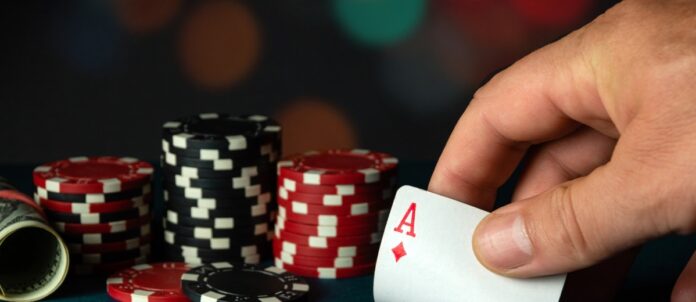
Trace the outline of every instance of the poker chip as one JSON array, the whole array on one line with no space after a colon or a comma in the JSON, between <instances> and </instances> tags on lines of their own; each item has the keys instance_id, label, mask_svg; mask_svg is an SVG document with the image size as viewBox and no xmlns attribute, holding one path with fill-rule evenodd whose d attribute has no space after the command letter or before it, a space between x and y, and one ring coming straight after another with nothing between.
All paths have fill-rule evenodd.
<instances>
[{"instance_id":1,"label":"poker chip","mask_svg":"<svg viewBox=\"0 0 696 302\"><path fill-rule=\"evenodd\" d=\"M186 263L176 262L159 262L161 263L143 264L136 265L118 272L108 277L106 283L108 295L117 301L126 302L146 301L153 302L189 302L188 297L181 291L181 276L191 268Z\"/></svg>"},{"instance_id":2,"label":"poker chip","mask_svg":"<svg viewBox=\"0 0 696 302\"><path fill-rule=\"evenodd\" d=\"M258 254L251 255L244 257L240 258L236 258L227 256L223 257L211 257L205 258L201 257L185 256L170 252L165 252L167 257L173 259L193 265L197 265L222 262L238 263L255 264L260 264L262 256Z\"/></svg>"},{"instance_id":3,"label":"poker chip","mask_svg":"<svg viewBox=\"0 0 696 302\"><path fill-rule=\"evenodd\" d=\"M119 201L113 201L106 203L77 203L45 199L41 198L37 195L35 195L35 199L38 203L40 205L50 211L57 212L79 214L107 213L111 213L123 211L139 207L151 202L152 198L151 194L137 197L131 199Z\"/></svg>"},{"instance_id":4,"label":"poker chip","mask_svg":"<svg viewBox=\"0 0 696 302\"><path fill-rule=\"evenodd\" d=\"M381 192L368 193L357 195L344 195L322 194L316 194L296 192L292 192L287 190L282 186L278 188L278 198L295 202L310 204L314 204L326 206L339 206L355 204L359 203L380 202L387 199L390 199L392 192L390 189L386 189Z\"/></svg>"},{"instance_id":5,"label":"poker chip","mask_svg":"<svg viewBox=\"0 0 696 302\"><path fill-rule=\"evenodd\" d=\"M45 199L78 203L100 203L138 198L151 193L151 188L150 183L141 187L119 192L102 194L98 193L79 194L65 193L59 193L48 191L44 188L39 186L36 187L36 193L40 198Z\"/></svg>"},{"instance_id":6,"label":"poker chip","mask_svg":"<svg viewBox=\"0 0 696 302\"><path fill-rule=\"evenodd\" d=\"M340 215L344 216L355 215L360 215L378 212L387 206L382 202L364 202L338 206L326 206L306 203L295 201L289 201L278 197L277 200L278 205L284 207L287 212L291 212L297 214L324 215Z\"/></svg>"},{"instance_id":7,"label":"poker chip","mask_svg":"<svg viewBox=\"0 0 696 302\"><path fill-rule=\"evenodd\" d=\"M322 248L339 246L360 245L366 245L378 243L381 240L382 232L369 233L364 235L337 237L324 237L298 234L280 229L277 225L274 232L276 238L287 241L306 246Z\"/></svg>"},{"instance_id":8,"label":"poker chip","mask_svg":"<svg viewBox=\"0 0 696 302\"><path fill-rule=\"evenodd\" d=\"M188 217L189 216L180 215L176 212L171 210L167 210L166 215L166 219L167 223L170 223L195 227L205 227L219 229L233 229L242 226L248 226L271 221L271 215L264 215L256 217L246 217L242 218L234 217L215 217L208 219L200 219Z\"/></svg>"},{"instance_id":9,"label":"poker chip","mask_svg":"<svg viewBox=\"0 0 696 302\"><path fill-rule=\"evenodd\" d=\"M55 212L45 208L45 212L48 218L53 221L68 223L91 224L104 223L132 219L147 215L150 213L149 205L141 205L141 206L119 212L105 213L78 214Z\"/></svg>"},{"instance_id":10,"label":"poker chip","mask_svg":"<svg viewBox=\"0 0 696 302\"><path fill-rule=\"evenodd\" d=\"M273 266L265 268L248 264L237 264L221 262L217 263L206 264L190 270L181 276L182 291L193 301L217 301L221 302L244 301L297 301L305 298L309 290L309 285L303 279L283 270Z\"/></svg>"},{"instance_id":11,"label":"poker chip","mask_svg":"<svg viewBox=\"0 0 696 302\"><path fill-rule=\"evenodd\" d=\"M172 166L162 163L162 169L165 173L173 175L180 175L187 178L198 179L231 179L235 177L254 176L266 173L274 167L270 164L261 164L252 166L242 167L243 168L227 171L218 171L210 169L180 165Z\"/></svg>"},{"instance_id":12,"label":"poker chip","mask_svg":"<svg viewBox=\"0 0 696 302\"><path fill-rule=\"evenodd\" d=\"M163 151L162 159L164 163L171 166L175 166L179 165L198 168L207 169L215 171L233 171L242 167L246 167L260 164L267 163L258 159L246 158L231 159L227 158L208 160L196 159L178 156L174 154Z\"/></svg>"},{"instance_id":13,"label":"poker chip","mask_svg":"<svg viewBox=\"0 0 696 302\"><path fill-rule=\"evenodd\" d=\"M303 224L321 226L346 226L360 224L374 224L385 223L389 213L389 211L385 209L377 212L359 215L350 215L346 216L340 215L317 215L299 214L287 211L284 206L278 206L278 217L281 217L289 221L294 221Z\"/></svg>"},{"instance_id":14,"label":"poker chip","mask_svg":"<svg viewBox=\"0 0 696 302\"><path fill-rule=\"evenodd\" d=\"M62 238L68 243L95 244L100 244L112 242L119 242L148 235L151 233L150 226L149 224L140 227L116 233L95 233L75 234L63 233Z\"/></svg>"},{"instance_id":15,"label":"poker chip","mask_svg":"<svg viewBox=\"0 0 696 302\"><path fill-rule=\"evenodd\" d=\"M148 245L144 245L134 249L123 251L109 252L91 253L87 253L79 254L75 253L71 254L71 260L73 263L92 264L110 263L111 262L126 261L135 258L144 257L151 253L151 249L149 243Z\"/></svg>"},{"instance_id":16,"label":"poker chip","mask_svg":"<svg viewBox=\"0 0 696 302\"><path fill-rule=\"evenodd\" d=\"M283 177L278 177L278 186L283 188L288 191L295 192L302 192L314 194L321 194L342 195L346 196L360 194L368 194L382 191L386 188L393 188L396 184L396 178L392 177L382 181L374 183L362 184L346 184L324 185L317 185L307 184Z\"/></svg>"},{"instance_id":17,"label":"poker chip","mask_svg":"<svg viewBox=\"0 0 696 302\"><path fill-rule=\"evenodd\" d=\"M40 165L34 169L33 178L35 187L34 200L43 210L50 223L60 234L67 244L71 254L71 272L77 274L95 274L107 273L146 261L151 252L150 243L152 243L150 205L153 198L151 183L154 169L151 164L131 157L111 156L94 156L92 157L73 157Z\"/></svg>"},{"instance_id":18,"label":"poker chip","mask_svg":"<svg viewBox=\"0 0 696 302\"><path fill-rule=\"evenodd\" d=\"M284 217L279 217L276 222L276 228L297 234L320 237L338 237L357 236L377 232L383 232L384 228L384 224L369 224L341 226L323 226L307 225L290 221L286 221Z\"/></svg>"},{"instance_id":19,"label":"poker chip","mask_svg":"<svg viewBox=\"0 0 696 302\"><path fill-rule=\"evenodd\" d=\"M104 156L100 157L75 157L50 163L36 167L33 173L34 184L51 192L75 194L94 193L114 193L143 186L150 181L154 169L149 163L132 158L122 157Z\"/></svg>"},{"instance_id":20,"label":"poker chip","mask_svg":"<svg viewBox=\"0 0 696 302\"><path fill-rule=\"evenodd\" d=\"M269 183L267 182L274 177L271 175L267 175L245 176L233 177L230 179L203 179L186 177L182 175L175 174L173 175L169 175L165 177L165 181L178 187L183 188L219 189L243 189L264 183Z\"/></svg>"},{"instance_id":21,"label":"poker chip","mask_svg":"<svg viewBox=\"0 0 696 302\"><path fill-rule=\"evenodd\" d=\"M227 238L235 238L240 236L244 236L246 237L251 236L266 235L269 230L269 224L265 222L256 225L234 229L219 229L200 227L190 227L167 223L165 222L164 229L186 237L205 239L226 237Z\"/></svg>"},{"instance_id":22,"label":"poker chip","mask_svg":"<svg viewBox=\"0 0 696 302\"><path fill-rule=\"evenodd\" d=\"M291 157L278 162L278 176L297 181L304 184L321 185L375 183L385 178L385 174L393 173L399 161L388 154L359 149L348 150L342 149L334 149L321 152L309 152Z\"/></svg>"},{"instance_id":23,"label":"poker chip","mask_svg":"<svg viewBox=\"0 0 696 302\"><path fill-rule=\"evenodd\" d=\"M374 264L377 256L373 255L357 257L343 257L329 258L317 257L295 256L283 251L274 251L275 258L281 261L285 264L312 267L348 268L364 265Z\"/></svg>"},{"instance_id":24,"label":"poker chip","mask_svg":"<svg viewBox=\"0 0 696 302\"><path fill-rule=\"evenodd\" d=\"M164 231L164 242L174 245L185 245L208 249L219 250L239 249L244 246L251 245L261 245L270 241L270 236L266 235L267 234L253 236L249 236L245 238L229 238L225 237L219 238L209 238L205 239L182 236L170 231Z\"/></svg>"},{"instance_id":25,"label":"poker chip","mask_svg":"<svg viewBox=\"0 0 696 302\"><path fill-rule=\"evenodd\" d=\"M300 276L324 279L336 279L349 278L373 273L375 268L375 263L365 264L347 268L321 267L303 266L284 263L281 259L275 259L275 263L276 267L292 272L292 273Z\"/></svg>"},{"instance_id":26,"label":"poker chip","mask_svg":"<svg viewBox=\"0 0 696 302\"><path fill-rule=\"evenodd\" d=\"M273 247L295 256L320 257L334 258L339 257L354 257L368 254L377 253L380 245L378 244L347 246L336 246L323 248L319 247L311 247L294 243L280 239L273 241Z\"/></svg>"},{"instance_id":27,"label":"poker chip","mask_svg":"<svg viewBox=\"0 0 696 302\"><path fill-rule=\"evenodd\" d=\"M164 194L164 202L170 204L178 204L182 206L211 209L236 209L261 204L271 204L273 200L271 193L264 193L254 197L233 200L225 199L207 198L195 199L191 199L174 195L170 195L165 189Z\"/></svg>"},{"instance_id":28,"label":"poker chip","mask_svg":"<svg viewBox=\"0 0 696 302\"><path fill-rule=\"evenodd\" d=\"M110 222L106 223L87 224L75 223L66 223L54 221L51 224L54 228L63 233L75 234L94 233L117 233L150 224L151 216L148 214L134 219Z\"/></svg>"},{"instance_id":29,"label":"poker chip","mask_svg":"<svg viewBox=\"0 0 696 302\"><path fill-rule=\"evenodd\" d=\"M107 252L124 251L129 250L136 249L144 245L149 244L152 240L152 236L153 235L149 234L144 236L136 238L129 239L124 241L113 242L98 244L92 244L70 243L67 244L68 248L71 253L92 253Z\"/></svg>"},{"instance_id":30,"label":"poker chip","mask_svg":"<svg viewBox=\"0 0 696 302\"><path fill-rule=\"evenodd\" d=\"M274 141L260 145L259 148L254 151L250 149L233 151L232 150L208 148L192 148L188 149L180 148L172 148L169 140L163 138L162 143L162 150L165 152L174 154L178 156L193 158L203 160L213 160L237 157L258 158L266 159L270 161L276 161L279 154L278 150L281 150L280 141Z\"/></svg>"},{"instance_id":31,"label":"poker chip","mask_svg":"<svg viewBox=\"0 0 696 302\"><path fill-rule=\"evenodd\" d=\"M241 205L237 207L231 208L212 209L204 208L190 207L174 202L170 202L167 204L169 209L176 212L180 215L184 215L193 218L202 219L206 219L220 217L227 217L232 216L240 218L243 217L257 217L269 214L268 208L266 204L260 204L248 206L249 205Z\"/></svg>"},{"instance_id":32,"label":"poker chip","mask_svg":"<svg viewBox=\"0 0 696 302\"><path fill-rule=\"evenodd\" d=\"M164 186L171 196L174 195L190 199L215 198L231 199L246 198L250 198L258 196L264 193L273 191L272 185L254 185L241 189L214 189L192 188L191 187L185 188L177 187L166 182Z\"/></svg>"},{"instance_id":33,"label":"poker chip","mask_svg":"<svg viewBox=\"0 0 696 302\"><path fill-rule=\"evenodd\" d=\"M235 116L218 113L203 113L195 116L191 116L168 122L163 125L163 136L171 143L170 148L191 149L208 148L235 151L249 150L253 153L261 150L261 146L278 139L282 128L274 120L262 115L243 115Z\"/></svg>"},{"instance_id":34,"label":"poker chip","mask_svg":"<svg viewBox=\"0 0 696 302\"><path fill-rule=\"evenodd\" d=\"M242 246L236 249L219 250L207 249L184 245L173 245L165 242L164 246L166 252L186 257L201 258L226 258L235 259L244 258L257 255L267 254L270 250L267 243L259 245L248 245Z\"/></svg>"}]
</instances>

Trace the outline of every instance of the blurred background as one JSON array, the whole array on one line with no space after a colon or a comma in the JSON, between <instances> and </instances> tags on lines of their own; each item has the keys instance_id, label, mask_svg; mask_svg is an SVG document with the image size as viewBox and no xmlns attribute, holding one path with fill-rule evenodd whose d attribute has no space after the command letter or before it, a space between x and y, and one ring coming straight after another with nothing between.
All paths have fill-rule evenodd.
<instances>
[{"instance_id":1,"label":"blurred background","mask_svg":"<svg viewBox=\"0 0 696 302\"><path fill-rule=\"evenodd\" d=\"M267 1L210 0L200 1L160 0L137 1L84 0L80 1L18 1L2 10L3 46L0 98L2 102L0 163L39 163L74 155L125 154L155 161L160 151L160 125L171 118L202 112L259 113L273 116L284 125L286 154L316 148L359 146L393 153L403 159L435 161L474 90L490 75L535 49L558 38L589 21L612 5L614 1L586 0L386 0Z\"/></svg>"}]
</instances>

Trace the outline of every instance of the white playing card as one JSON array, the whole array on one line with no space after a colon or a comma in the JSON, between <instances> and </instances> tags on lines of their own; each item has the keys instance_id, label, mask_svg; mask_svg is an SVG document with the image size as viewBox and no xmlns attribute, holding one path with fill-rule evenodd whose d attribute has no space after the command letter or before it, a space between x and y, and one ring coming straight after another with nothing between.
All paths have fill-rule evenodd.
<instances>
[{"instance_id":1,"label":"white playing card","mask_svg":"<svg viewBox=\"0 0 696 302\"><path fill-rule=\"evenodd\" d=\"M471 241L473 233L478 223L489 213L461 202L409 186L403 186L398 190L387 222L378 256L374 282L374 297L377 302L396 301L532 301L536 302L551 301L558 301L565 281L565 275L528 279L518 279L501 276L491 272L478 262L474 254Z\"/></svg>"}]
</instances>

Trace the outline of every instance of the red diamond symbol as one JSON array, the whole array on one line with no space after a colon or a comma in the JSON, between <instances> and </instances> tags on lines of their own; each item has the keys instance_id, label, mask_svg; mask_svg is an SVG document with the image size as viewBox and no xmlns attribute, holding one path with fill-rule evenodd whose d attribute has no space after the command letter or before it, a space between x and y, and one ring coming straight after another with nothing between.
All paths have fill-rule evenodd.
<instances>
[{"instance_id":1,"label":"red diamond symbol","mask_svg":"<svg viewBox=\"0 0 696 302\"><path fill-rule=\"evenodd\" d=\"M406 251L403 245L403 242L400 242L396 247L392 248L392 251L395 257L395 261L398 262L402 257L407 255Z\"/></svg>"}]
</instances>

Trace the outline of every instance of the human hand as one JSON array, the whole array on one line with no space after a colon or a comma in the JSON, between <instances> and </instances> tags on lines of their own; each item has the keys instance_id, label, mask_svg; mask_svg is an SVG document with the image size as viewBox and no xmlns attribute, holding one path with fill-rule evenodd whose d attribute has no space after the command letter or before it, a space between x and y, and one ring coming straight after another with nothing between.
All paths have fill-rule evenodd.
<instances>
[{"instance_id":1,"label":"human hand","mask_svg":"<svg viewBox=\"0 0 696 302\"><path fill-rule=\"evenodd\" d=\"M478 91L455 127L433 173L429 187L430 191L469 202L483 209L491 209L496 191L508 178L531 146L535 148L520 179L511 204L496 210L480 223L474 237L474 249L481 263L494 272L512 277L528 277L568 272L587 267L624 250L665 234L690 234L696 232L696 1L627 1L619 4L586 26L524 58L497 75ZM674 301L696 301L696 254L679 277L672 296Z\"/></svg>"}]
</instances>

